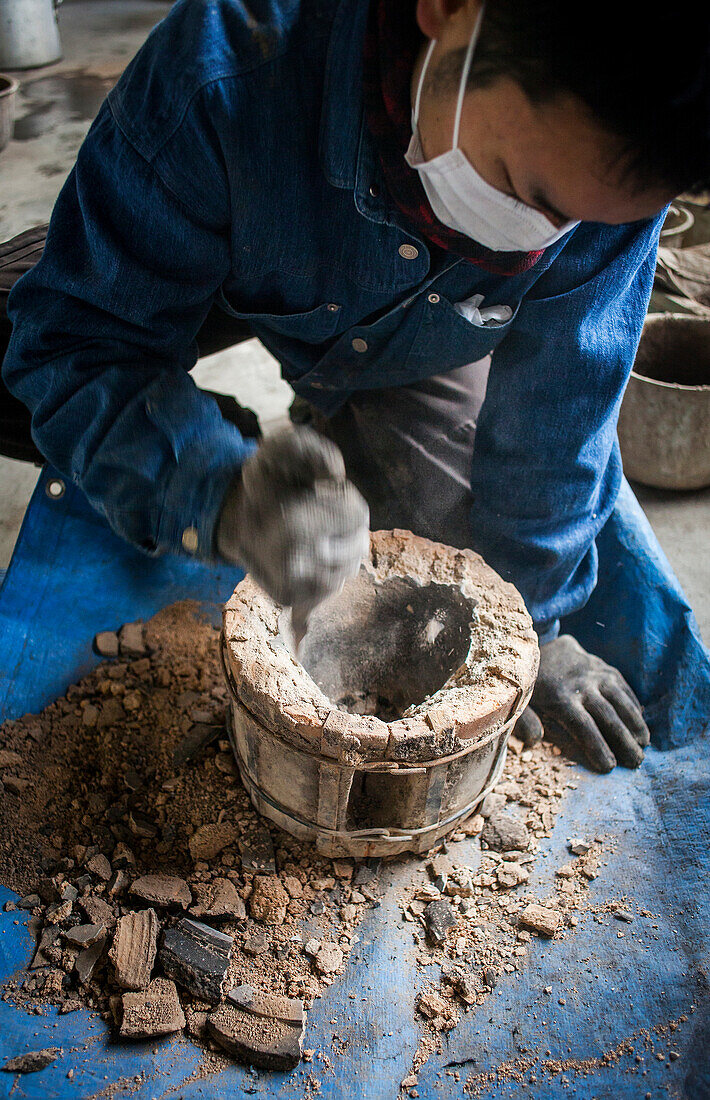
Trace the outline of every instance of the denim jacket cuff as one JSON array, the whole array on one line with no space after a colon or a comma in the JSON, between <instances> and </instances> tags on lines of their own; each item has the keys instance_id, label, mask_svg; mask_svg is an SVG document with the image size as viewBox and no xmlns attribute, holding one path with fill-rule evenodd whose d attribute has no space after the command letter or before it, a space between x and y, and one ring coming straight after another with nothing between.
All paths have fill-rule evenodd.
<instances>
[{"instance_id":1,"label":"denim jacket cuff","mask_svg":"<svg viewBox=\"0 0 710 1100\"><path fill-rule=\"evenodd\" d=\"M560 623L559 619L542 622L534 622L534 628L538 636L540 647L554 640L559 636L560 630Z\"/></svg>"},{"instance_id":2,"label":"denim jacket cuff","mask_svg":"<svg viewBox=\"0 0 710 1100\"><path fill-rule=\"evenodd\" d=\"M230 485L243 463L258 446L255 442L244 440L240 447L225 454L208 470L197 477L189 464L179 465L167 488L163 503L158 534L157 550L177 553L204 561L214 561L218 558L215 549L215 531L222 505Z\"/></svg>"}]
</instances>

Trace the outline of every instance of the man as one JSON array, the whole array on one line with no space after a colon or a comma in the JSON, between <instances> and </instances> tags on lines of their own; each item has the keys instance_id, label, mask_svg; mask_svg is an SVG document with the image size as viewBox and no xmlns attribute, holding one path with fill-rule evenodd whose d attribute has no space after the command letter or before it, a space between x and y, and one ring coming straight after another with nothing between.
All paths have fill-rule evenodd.
<instances>
[{"instance_id":1,"label":"man","mask_svg":"<svg viewBox=\"0 0 710 1100\"><path fill-rule=\"evenodd\" d=\"M595 657L561 629L598 590L612 617L627 578L642 621L642 659L629 668L650 714L662 686L664 722L707 725L710 662L673 579L638 520L622 474L614 426L649 299L659 230L673 195L710 184L710 32L707 13L698 15L681 64L664 57L665 36L642 4L598 6L575 15L569 3L509 0L304 0L294 1L181 0L154 32L102 107L55 208L42 259L17 285L9 301L14 331L4 365L5 384L32 412L32 436L44 456L79 485L117 532L149 553L179 552L240 562L278 599L305 611L358 568L369 508L373 527L397 526L478 551L522 591L542 642L541 672L532 703L546 723L572 735L596 770L639 765L650 732L627 679L599 658L632 642L613 627ZM206 329L214 333L216 305L223 347L248 331L264 341L330 441L305 428L254 446L188 378ZM661 625L649 618L652 588L666 593ZM520 730L530 741L541 735L539 716L528 710Z\"/></svg>"}]
</instances>

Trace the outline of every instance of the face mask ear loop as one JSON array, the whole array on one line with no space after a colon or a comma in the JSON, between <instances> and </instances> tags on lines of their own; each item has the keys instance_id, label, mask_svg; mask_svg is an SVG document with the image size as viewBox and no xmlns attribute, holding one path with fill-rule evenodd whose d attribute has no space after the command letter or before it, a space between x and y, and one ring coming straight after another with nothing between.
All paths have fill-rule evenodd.
<instances>
[{"instance_id":1,"label":"face mask ear loop","mask_svg":"<svg viewBox=\"0 0 710 1100\"><path fill-rule=\"evenodd\" d=\"M414 123L417 124L419 115L420 103L422 90L425 76L430 60L432 54L436 44L436 40L432 39L428 47L419 80L415 99L414 112Z\"/></svg>"},{"instance_id":2,"label":"face mask ear loop","mask_svg":"<svg viewBox=\"0 0 710 1100\"><path fill-rule=\"evenodd\" d=\"M459 141L459 133L463 102L464 97L474 51L479 35L485 4L482 3L471 35L466 54L459 87L454 126L452 148L457 150Z\"/></svg>"}]
</instances>

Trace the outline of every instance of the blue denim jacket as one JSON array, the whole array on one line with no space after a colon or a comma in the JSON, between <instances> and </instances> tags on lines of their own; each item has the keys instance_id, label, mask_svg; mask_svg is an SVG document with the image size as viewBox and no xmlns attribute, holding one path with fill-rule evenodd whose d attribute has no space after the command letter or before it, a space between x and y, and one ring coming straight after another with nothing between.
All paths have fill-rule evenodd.
<instances>
[{"instance_id":1,"label":"blue denim jacket","mask_svg":"<svg viewBox=\"0 0 710 1100\"><path fill-rule=\"evenodd\" d=\"M389 202L363 114L361 57L368 0L192 0L180 0L146 42L100 110L55 207L43 259L11 293L12 341L3 367L7 386L32 409L34 438L47 459L76 482L118 533L152 553L181 550L184 531L195 528L198 556L211 557L215 523L228 483L252 448L189 378L196 359L195 336L213 302L247 323L276 357L295 391L330 414L355 390L406 384L494 354L487 393L477 429L472 474L472 546L519 587L543 636L552 636L558 618L582 606L596 583L595 538L612 511L622 477L615 422L648 304L661 218L614 227L585 223L548 249L531 271L513 276L493 275L450 254L433 256ZM509 322L474 325L453 307L473 295L513 308Z\"/></svg>"}]
</instances>

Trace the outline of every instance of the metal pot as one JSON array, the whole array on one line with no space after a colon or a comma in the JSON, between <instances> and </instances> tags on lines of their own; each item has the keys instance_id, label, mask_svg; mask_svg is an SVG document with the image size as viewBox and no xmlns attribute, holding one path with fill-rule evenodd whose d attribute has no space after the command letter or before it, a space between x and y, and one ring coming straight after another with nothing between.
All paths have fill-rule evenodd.
<instances>
[{"instance_id":1,"label":"metal pot","mask_svg":"<svg viewBox=\"0 0 710 1100\"><path fill-rule=\"evenodd\" d=\"M62 51L55 10L61 0L0 0L0 66L9 69L26 69L44 66L61 59Z\"/></svg>"},{"instance_id":2,"label":"metal pot","mask_svg":"<svg viewBox=\"0 0 710 1100\"><path fill-rule=\"evenodd\" d=\"M8 76L0 74L0 151L6 147L12 137L14 121L16 93L19 86L17 82Z\"/></svg>"},{"instance_id":3,"label":"metal pot","mask_svg":"<svg viewBox=\"0 0 710 1100\"><path fill-rule=\"evenodd\" d=\"M710 485L710 320L689 315L660 313L647 316L634 367L621 408L618 430L624 468L627 477L653 487L667 489L699 489Z\"/></svg>"}]
</instances>

